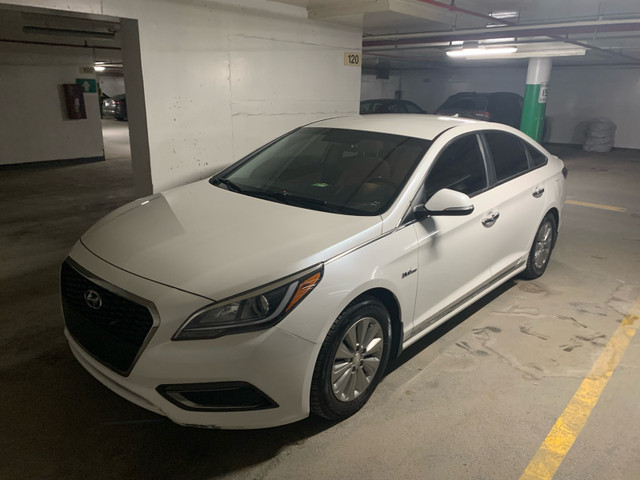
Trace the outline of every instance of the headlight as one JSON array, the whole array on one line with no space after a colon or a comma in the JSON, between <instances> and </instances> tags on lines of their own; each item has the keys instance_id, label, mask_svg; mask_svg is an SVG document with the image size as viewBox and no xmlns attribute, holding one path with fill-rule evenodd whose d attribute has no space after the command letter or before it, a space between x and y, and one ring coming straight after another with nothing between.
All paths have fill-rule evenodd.
<instances>
[{"instance_id":1,"label":"headlight","mask_svg":"<svg viewBox=\"0 0 640 480\"><path fill-rule=\"evenodd\" d=\"M278 323L305 298L319 282L323 272L323 266L319 265L300 274L268 285L225 301L210 305L192 315L174 336L173 340L204 339L216 338L225 335L260 330L269 328Z\"/></svg>"}]
</instances>

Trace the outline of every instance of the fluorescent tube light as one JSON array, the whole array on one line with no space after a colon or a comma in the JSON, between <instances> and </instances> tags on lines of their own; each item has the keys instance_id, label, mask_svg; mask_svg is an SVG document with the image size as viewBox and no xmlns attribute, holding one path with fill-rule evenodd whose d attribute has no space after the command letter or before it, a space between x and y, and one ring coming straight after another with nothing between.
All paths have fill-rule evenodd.
<instances>
[{"instance_id":1,"label":"fluorescent tube light","mask_svg":"<svg viewBox=\"0 0 640 480\"><path fill-rule=\"evenodd\" d=\"M518 11L495 11L497 12L492 12L489 14L492 18L501 19L505 19L518 17L519 13Z\"/></svg>"},{"instance_id":2,"label":"fluorescent tube light","mask_svg":"<svg viewBox=\"0 0 640 480\"><path fill-rule=\"evenodd\" d=\"M505 37L501 38L494 38L482 40L482 43L485 44L498 43L502 44L509 43L513 43L517 40L516 39L515 37Z\"/></svg>"},{"instance_id":3,"label":"fluorescent tube light","mask_svg":"<svg viewBox=\"0 0 640 480\"><path fill-rule=\"evenodd\" d=\"M507 47L495 47L485 48L481 47L477 48L465 48L446 51L447 56L455 58L478 57L489 57L499 55L499 56L512 54L517 52L517 47L513 46Z\"/></svg>"}]
</instances>

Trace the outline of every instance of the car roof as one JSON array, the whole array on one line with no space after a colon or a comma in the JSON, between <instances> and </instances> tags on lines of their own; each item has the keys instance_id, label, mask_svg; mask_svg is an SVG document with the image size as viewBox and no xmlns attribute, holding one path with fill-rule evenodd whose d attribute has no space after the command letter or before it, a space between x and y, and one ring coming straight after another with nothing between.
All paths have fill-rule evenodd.
<instances>
[{"instance_id":1,"label":"car roof","mask_svg":"<svg viewBox=\"0 0 640 480\"><path fill-rule=\"evenodd\" d=\"M380 99L369 99L361 101L360 103L378 102L381 103L404 103L402 102L413 103L411 101L403 99L382 98L378 98Z\"/></svg>"},{"instance_id":2,"label":"car roof","mask_svg":"<svg viewBox=\"0 0 640 480\"><path fill-rule=\"evenodd\" d=\"M384 114L368 114L364 115L333 118L312 123L306 127L321 127L360 130L399 135L432 140L443 132L455 126L473 123L486 123L475 120L464 118L445 116L432 115L396 114L392 115Z\"/></svg>"},{"instance_id":3,"label":"car roof","mask_svg":"<svg viewBox=\"0 0 640 480\"><path fill-rule=\"evenodd\" d=\"M450 96L449 98L457 97L470 96L479 96L483 97L496 96L511 96L523 98L520 94L513 92L460 92Z\"/></svg>"}]
</instances>

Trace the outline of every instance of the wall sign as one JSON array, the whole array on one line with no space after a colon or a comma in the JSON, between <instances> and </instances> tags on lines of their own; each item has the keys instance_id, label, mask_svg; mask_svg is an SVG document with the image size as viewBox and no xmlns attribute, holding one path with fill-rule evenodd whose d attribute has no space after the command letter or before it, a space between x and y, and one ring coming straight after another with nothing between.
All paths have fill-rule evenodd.
<instances>
[{"instance_id":1,"label":"wall sign","mask_svg":"<svg viewBox=\"0 0 640 480\"><path fill-rule=\"evenodd\" d=\"M66 112L67 118L74 120L87 118L85 109L84 96L81 85L77 84L62 84L62 89L64 100L64 104Z\"/></svg>"},{"instance_id":2,"label":"wall sign","mask_svg":"<svg viewBox=\"0 0 640 480\"><path fill-rule=\"evenodd\" d=\"M97 93L97 82L95 79L77 78L76 77L75 82L75 83L81 86L83 92L86 93Z\"/></svg>"},{"instance_id":3,"label":"wall sign","mask_svg":"<svg viewBox=\"0 0 640 480\"><path fill-rule=\"evenodd\" d=\"M357 52L344 52L344 65L347 66L361 66L361 60L362 56L361 53Z\"/></svg>"},{"instance_id":4,"label":"wall sign","mask_svg":"<svg viewBox=\"0 0 640 480\"><path fill-rule=\"evenodd\" d=\"M540 84L540 89L538 103L547 103L548 92L549 88L549 84L550 83L546 82Z\"/></svg>"}]
</instances>

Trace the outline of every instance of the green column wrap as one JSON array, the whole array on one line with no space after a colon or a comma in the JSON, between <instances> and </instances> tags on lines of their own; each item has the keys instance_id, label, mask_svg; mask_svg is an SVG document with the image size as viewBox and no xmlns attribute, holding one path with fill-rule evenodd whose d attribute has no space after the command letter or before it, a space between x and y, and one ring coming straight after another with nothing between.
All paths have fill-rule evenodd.
<instances>
[{"instance_id":1,"label":"green column wrap","mask_svg":"<svg viewBox=\"0 0 640 480\"><path fill-rule=\"evenodd\" d=\"M546 100L548 84L527 84L526 86L520 130L528 135L536 141L540 141L543 134L544 121L546 108Z\"/></svg>"}]
</instances>

